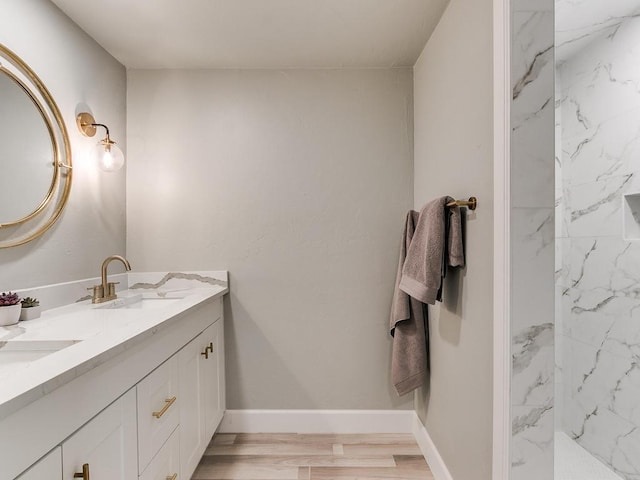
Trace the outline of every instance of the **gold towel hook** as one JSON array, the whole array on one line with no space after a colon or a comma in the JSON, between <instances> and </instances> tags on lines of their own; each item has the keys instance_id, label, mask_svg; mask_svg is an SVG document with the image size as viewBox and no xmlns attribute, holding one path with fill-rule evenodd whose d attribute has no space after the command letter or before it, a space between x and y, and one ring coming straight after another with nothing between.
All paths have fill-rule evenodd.
<instances>
[{"instance_id":1,"label":"gold towel hook","mask_svg":"<svg viewBox=\"0 0 640 480\"><path fill-rule=\"evenodd\" d=\"M466 201L461 200L457 200L447 203L446 207L456 207L454 206L462 207L466 207L470 210L475 210L477 207L478 202L476 197L472 196Z\"/></svg>"}]
</instances>

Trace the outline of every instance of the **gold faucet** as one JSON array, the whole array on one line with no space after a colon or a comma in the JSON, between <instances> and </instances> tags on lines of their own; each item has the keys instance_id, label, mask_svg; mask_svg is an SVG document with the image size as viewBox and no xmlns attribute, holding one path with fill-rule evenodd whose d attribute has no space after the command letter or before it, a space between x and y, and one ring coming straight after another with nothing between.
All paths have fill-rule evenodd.
<instances>
[{"instance_id":1,"label":"gold faucet","mask_svg":"<svg viewBox=\"0 0 640 480\"><path fill-rule=\"evenodd\" d=\"M87 289L93 291L92 304L101 303L118 298L115 292L115 285L120 282L108 282L107 273L107 268L110 262L114 260L118 260L124 264L126 271L131 271L130 262L120 255L113 255L106 258L102 264L101 271L101 278L102 282L101 285L95 285Z\"/></svg>"}]
</instances>

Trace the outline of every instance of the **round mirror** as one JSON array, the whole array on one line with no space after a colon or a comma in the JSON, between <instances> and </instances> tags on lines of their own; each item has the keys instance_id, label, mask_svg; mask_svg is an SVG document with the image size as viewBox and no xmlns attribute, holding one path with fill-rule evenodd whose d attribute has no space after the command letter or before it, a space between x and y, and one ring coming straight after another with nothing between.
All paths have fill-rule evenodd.
<instances>
[{"instance_id":1,"label":"round mirror","mask_svg":"<svg viewBox=\"0 0 640 480\"><path fill-rule=\"evenodd\" d=\"M48 230L60 216L69 196L72 175L71 154L67 130L59 110L47 88L26 63L10 50L0 44L0 242L0 248L22 245L38 237Z\"/></svg>"},{"instance_id":2,"label":"round mirror","mask_svg":"<svg viewBox=\"0 0 640 480\"><path fill-rule=\"evenodd\" d=\"M37 211L50 194L54 184L55 175L54 154L52 135L42 109L36 100L10 72L0 69L0 163L2 170L0 177L0 224L19 222Z\"/></svg>"}]
</instances>

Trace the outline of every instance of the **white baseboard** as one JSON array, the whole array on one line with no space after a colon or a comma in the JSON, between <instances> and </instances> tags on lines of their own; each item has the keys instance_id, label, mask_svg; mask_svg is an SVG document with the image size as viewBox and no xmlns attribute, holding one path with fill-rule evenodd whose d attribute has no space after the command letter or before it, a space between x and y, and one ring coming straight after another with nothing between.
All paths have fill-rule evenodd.
<instances>
[{"instance_id":1,"label":"white baseboard","mask_svg":"<svg viewBox=\"0 0 640 480\"><path fill-rule=\"evenodd\" d=\"M413 410L227 410L221 423L219 431L223 433L335 433L339 434L390 433L412 433L415 414Z\"/></svg>"},{"instance_id":2,"label":"white baseboard","mask_svg":"<svg viewBox=\"0 0 640 480\"><path fill-rule=\"evenodd\" d=\"M429 465L435 480L453 480L453 479L444 461L440 455L433 441L422 423L415 412L411 412L414 414L412 431L421 450L424 457Z\"/></svg>"}]
</instances>

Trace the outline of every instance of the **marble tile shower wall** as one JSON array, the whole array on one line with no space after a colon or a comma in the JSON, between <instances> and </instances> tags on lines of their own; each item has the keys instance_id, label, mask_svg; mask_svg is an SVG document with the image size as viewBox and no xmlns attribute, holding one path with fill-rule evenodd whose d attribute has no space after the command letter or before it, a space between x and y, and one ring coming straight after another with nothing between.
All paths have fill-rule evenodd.
<instances>
[{"instance_id":1,"label":"marble tile shower wall","mask_svg":"<svg viewBox=\"0 0 640 480\"><path fill-rule=\"evenodd\" d=\"M555 382L554 395L554 425L556 431L563 431L562 420L564 412L563 405L564 392L563 373L563 332L564 328L563 321L564 316L563 307L566 303L563 298L567 288L566 284L568 276L563 254L569 251L568 238L568 225L567 220L570 216L565 215L566 203L563 193L562 146L561 128L562 124L562 110L559 95L561 88L558 76L556 73L555 84L555 189L555 286L554 341L555 365L554 378Z\"/></svg>"},{"instance_id":2,"label":"marble tile shower wall","mask_svg":"<svg viewBox=\"0 0 640 480\"><path fill-rule=\"evenodd\" d=\"M627 480L640 480L640 242L623 240L622 219L623 194L640 192L640 18L630 18L560 66L556 106L561 117L561 191L557 192L557 208L561 262L556 267L558 289L562 296L556 312L562 320L562 349L563 403L562 428L581 445Z\"/></svg>"},{"instance_id":3,"label":"marble tile shower wall","mask_svg":"<svg viewBox=\"0 0 640 480\"><path fill-rule=\"evenodd\" d=\"M554 111L554 0L512 0L511 5L512 32L511 47L512 106L511 110L512 220L512 305L511 318L512 340L512 409L511 480L553 480L554 379Z\"/></svg>"}]
</instances>

